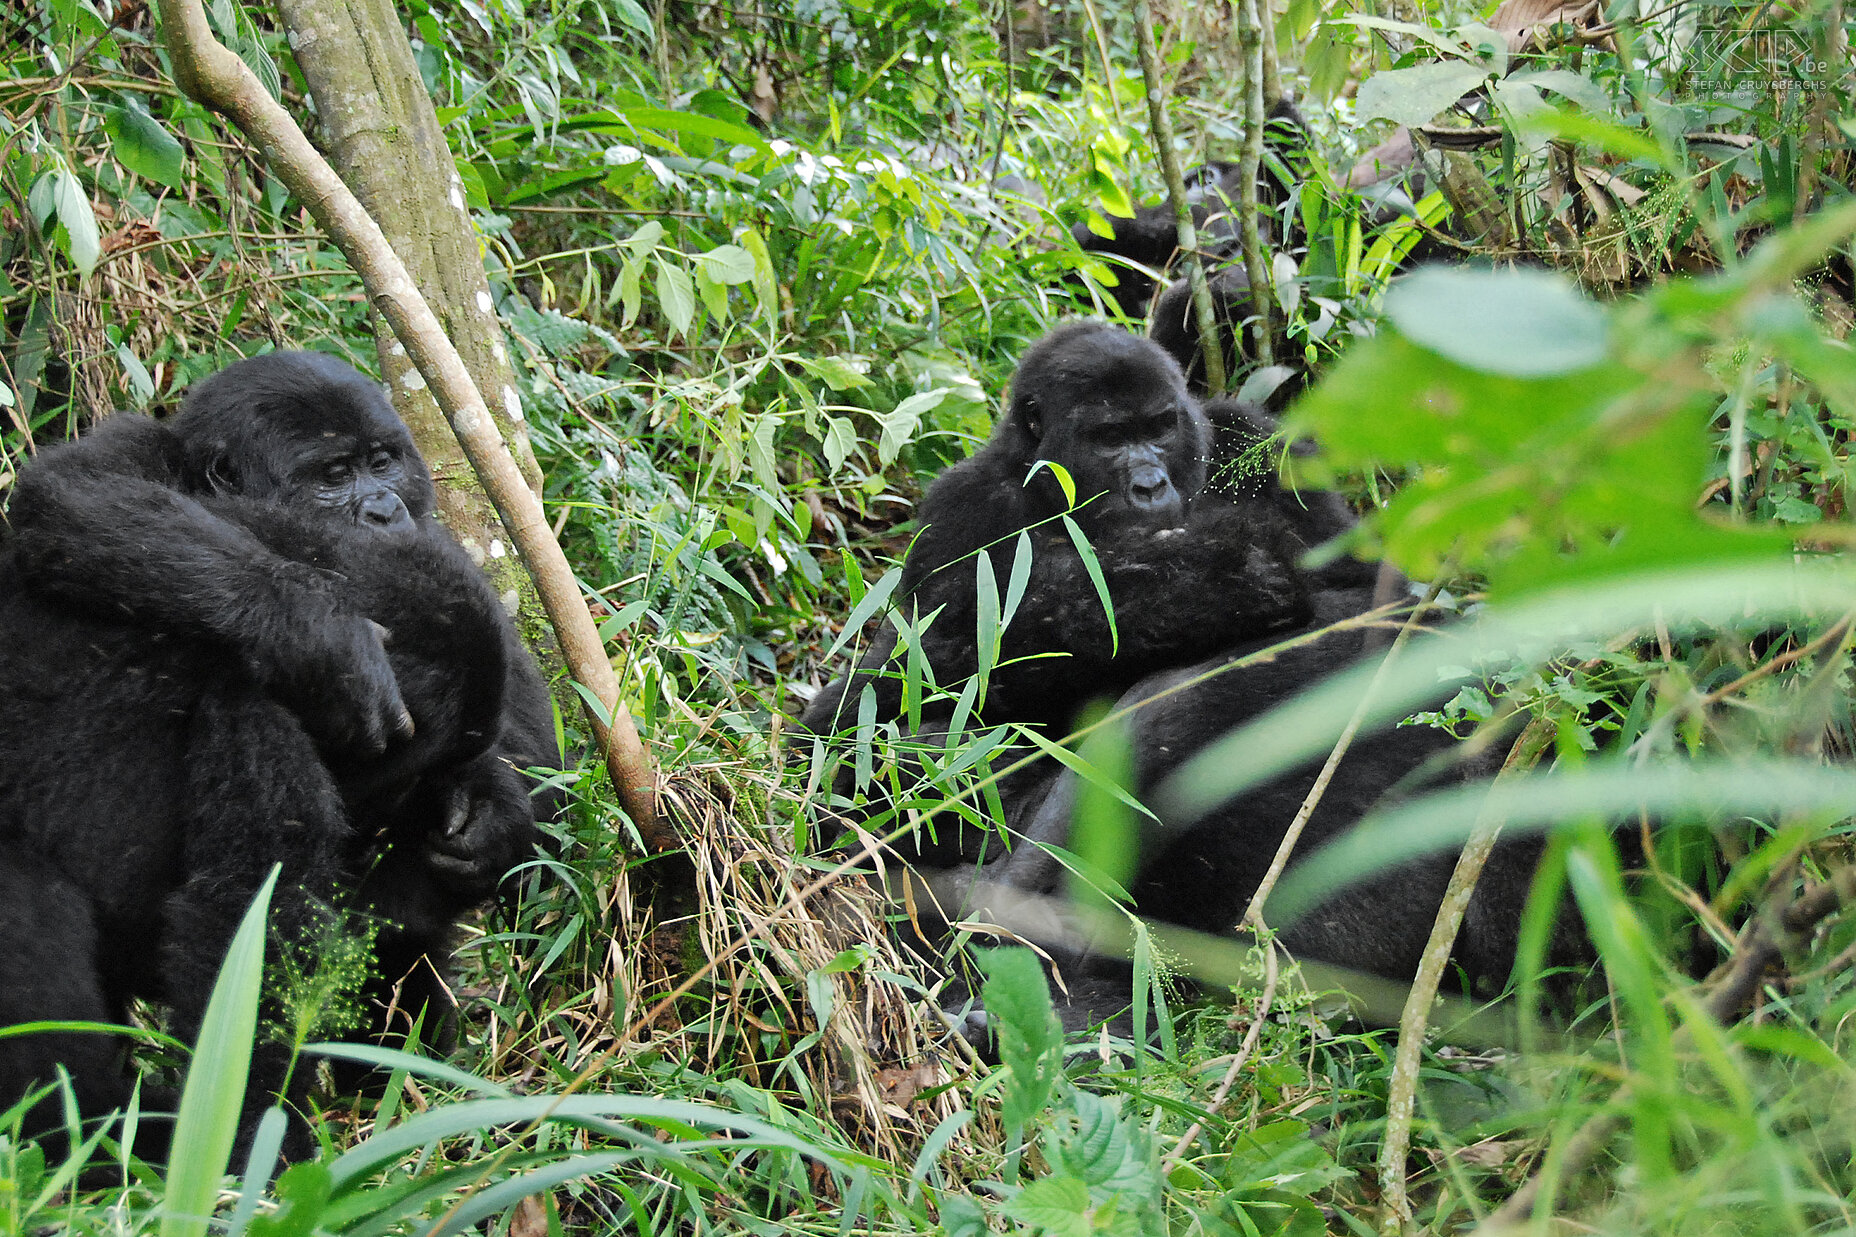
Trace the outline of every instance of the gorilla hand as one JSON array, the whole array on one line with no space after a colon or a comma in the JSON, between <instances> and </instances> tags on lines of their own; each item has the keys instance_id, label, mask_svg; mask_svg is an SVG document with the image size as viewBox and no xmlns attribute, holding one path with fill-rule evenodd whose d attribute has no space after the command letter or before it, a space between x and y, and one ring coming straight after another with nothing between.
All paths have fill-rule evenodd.
<instances>
[{"instance_id":1,"label":"gorilla hand","mask_svg":"<svg viewBox=\"0 0 1856 1237\"><path fill-rule=\"evenodd\" d=\"M462 898L476 902L492 893L503 876L519 862L537 836L533 806L523 776L493 750L456 770L442 790L444 809L439 825L426 838L422 860L433 876Z\"/></svg>"},{"instance_id":2,"label":"gorilla hand","mask_svg":"<svg viewBox=\"0 0 1856 1237\"><path fill-rule=\"evenodd\" d=\"M313 739L325 750L346 755L379 756L393 739L411 738L414 727L384 646L390 634L377 623L329 604L272 611L281 619L254 636L245 660L255 681L296 716Z\"/></svg>"}]
</instances>

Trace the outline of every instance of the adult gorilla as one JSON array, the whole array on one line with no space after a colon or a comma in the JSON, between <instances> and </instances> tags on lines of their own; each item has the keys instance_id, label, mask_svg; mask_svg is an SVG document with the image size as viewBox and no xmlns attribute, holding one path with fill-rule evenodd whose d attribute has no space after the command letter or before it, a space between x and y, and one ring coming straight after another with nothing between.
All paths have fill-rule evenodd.
<instances>
[{"instance_id":1,"label":"adult gorilla","mask_svg":"<svg viewBox=\"0 0 1856 1237\"><path fill-rule=\"evenodd\" d=\"M1100 235L1080 221L1070 228L1079 249L1111 259L1117 283L1106 291L1126 318L1145 319L1157 287L1165 279L1178 252L1177 220L1170 202L1135 207L1133 217L1108 219L1109 235ZM1291 103L1280 99L1267 112L1263 160L1257 179L1258 228L1263 245L1271 248L1290 240L1299 219L1285 209L1303 178L1310 136L1305 122ZM1243 194L1239 164L1214 160L1184 172L1183 185L1203 256L1215 262L1238 255L1239 237L1236 210Z\"/></svg>"},{"instance_id":2,"label":"adult gorilla","mask_svg":"<svg viewBox=\"0 0 1856 1237\"><path fill-rule=\"evenodd\" d=\"M1083 703L1120 693L1146 674L1196 660L1256 635L1301 625L1310 615L1308 585L1296 564L1309 548L1347 526L1344 510L1323 503L1307 508L1260 479L1268 464L1258 461L1239 483L1207 486L1208 473L1242 472L1238 461L1212 460L1216 426L1185 389L1178 367L1153 344L1116 327L1083 321L1062 326L1028 350L1014 377L1008 411L983 449L937 477L920 507L921 532L908 552L898 590L939 684L952 687L977 671L979 601L975 564L984 553L1002 594L1011 575L1021 530L1033 549L1028 582L991 672L983 713L987 723L1016 722L1067 731ZM800 719L814 733L828 734L856 719L865 687L875 691L877 720L896 718L902 710L902 676L890 665L898 639L892 626L858 667L820 692ZM1074 522L1085 536L1114 607L1112 623L1076 539L1061 518L1073 510L1052 465L1060 466L1075 489ZM1350 561L1334 570L1371 573ZM1242 416L1224 405L1221 419Z\"/></svg>"},{"instance_id":3,"label":"adult gorilla","mask_svg":"<svg viewBox=\"0 0 1856 1237\"><path fill-rule=\"evenodd\" d=\"M1135 795L1159 814L1137 817L1138 850L1128 888L1141 915L1217 935L1237 927L1326 759L1316 758L1220 804L1196 820L1177 820L1151 798L1152 790L1201 750L1347 664L1378 653L1379 630L1333 630L1247 667L1214 673L1220 665L1281 642L1283 632L1236 645L1215 658L1158 673L1138 683L1115 703L1129 709ZM1455 862L1455 854L1432 854L1369 875L1286 926L1278 939L1295 955L1399 981L1414 975ZM1464 768L1453 759L1460 746L1449 734L1427 726L1401 726L1361 735L1349 748L1306 825L1290 865L1319 861L1319 851L1377 806L1449 779L1490 774L1485 764ZM1019 820L1023 838L1010 855L979 870L966 869L937 882L948 908L966 915L1013 892L1061 896L1065 869L1041 844L1068 847L1079 782L1066 770ZM1457 938L1452 958L1480 990L1499 990L1513 966L1522 913L1541 850L1536 838L1501 841L1485 866ZM1076 942L1044 941L1066 975L1067 991L1060 1011L1069 1030L1089 1027L1127 1006L1130 970L1121 959L1094 955ZM1362 582L1314 582L1308 635L1365 612L1379 599ZM1569 916L1553 939L1553 964L1573 964L1584 957Z\"/></svg>"},{"instance_id":4,"label":"adult gorilla","mask_svg":"<svg viewBox=\"0 0 1856 1237\"><path fill-rule=\"evenodd\" d=\"M985 555L999 593L1007 592L1022 530L1033 552L1021 603L1002 633L979 714L985 725L1016 723L1060 735L1072 729L1084 704L1120 694L1146 675L1206 658L1263 634L1299 627L1311 617L1311 587L1349 582L1370 586L1372 569L1348 559L1310 575L1297 567L1306 551L1349 527L1351 518L1334 495L1298 497L1279 488L1263 440L1271 428L1251 410L1226 401L1204 409L1186 392L1178 367L1150 342L1099 322L1060 326L1026 353L1014 377L1007 413L984 448L938 477L921 504L921 531L905 560L899 591L922 658L941 687L956 690L979 669L980 557ZM879 724L903 716L906 655L894 626L886 626L861 664L823 689L801 716L803 728L823 736L848 728L861 716L866 691ZM956 832L956 841L916 839L911 856L934 865L976 857L987 841ZM1036 804L1051 771L1033 767L1000 789L1009 822ZM1077 539L1063 521L1072 508L1052 465L1067 473L1077 500L1073 515L1113 605L1112 623ZM950 709L931 705L921 712L915 738L928 741L946 731ZM848 767L834 781L846 798L857 788Z\"/></svg>"},{"instance_id":5,"label":"adult gorilla","mask_svg":"<svg viewBox=\"0 0 1856 1237\"><path fill-rule=\"evenodd\" d=\"M0 558L0 896L0 967L0 1025L40 1020L121 1020L131 997L165 1002L182 1037L194 1033L231 933L273 862L284 864L272 914L279 938L303 946L336 907L368 911L382 919L373 996L443 1022L450 1003L437 969L456 917L488 896L535 840L536 803L519 768L559 763L546 689L487 582L432 518L434 493L424 464L378 388L343 363L313 354L276 354L237 364L198 385L172 421L113 416L79 442L48 450L20 476L11 511L15 537ZM129 1090L108 1037L67 1034L0 1039L0 1108L64 1065L87 1117L121 1104ZM283 1083L283 1049L266 1045L256 1057L246 1123Z\"/></svg>"}]
</instances>

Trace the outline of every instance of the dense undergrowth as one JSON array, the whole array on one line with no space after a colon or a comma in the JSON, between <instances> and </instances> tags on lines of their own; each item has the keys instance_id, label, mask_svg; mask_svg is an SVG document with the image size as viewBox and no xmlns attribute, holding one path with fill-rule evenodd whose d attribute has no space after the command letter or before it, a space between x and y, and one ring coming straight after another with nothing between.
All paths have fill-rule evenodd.
<instances>
[{"instance_id":1,"label":"dense undergrowth","mask_svg":"<svg viewBox=\"0 0 1856 1237\"><path fill-rule=\"evenodd\" d=\"M460 164L558 524L662 770L682 850L648 858L592 775L513 907L481 921L460 956L473 1033L453 1068L398 1057L385 1097L330 1101L326 1155L271 1184L263 1157L242 1166L230 1233L666 1231L1372 1232L1392 1200L1380 1161L1397 1035L1347 1021L1336 1002L1235 945L1212 948L1217 1001L1150 1009L1157 1046L1060 1041L1026 954L983 956L1004 1067L988 1066L935 1018L931 976L883 926L894 910L820 841L824 795L781 727L871 616L925 480L984 436L1015 357L1105 275L1067 230L1159 193L1128 12L1084 3L1021 19L1005 58L991 12L970 4L409 4L418 60ZM1356 549L1444 583L1471 620L1446 641L1413 644L1376 684L1344 679L1223 745L1186 792L1228 795L1301 752L1324 753L1362 706L1396 720L1446 671L1478 678L1436 720L1502 751L1531 735L1546 757L1503 801L1508 828L1553 828L1547 879L1570 887L1602 958L1587 1006L1566 1010L1527 981L1501 1030L1440 1007L1418 1078L1409 1203L1428 1232L1472 1228L1537 1173L1541 1213L1599 1232L1843 1233L1854 1229L1852 920L1812 903L1850 897L1849 650L1856 591L1842 566L1856 366L1849 353L1852 99L1841 5L1717 9L1701 26L1568 13L1524 44L1490 12L1448 5L1416 22L1296 0L1276 16L1285 77L1300 87L1315 146L1278 234L1301 238L1278 266L1277 305L1296 356L1324 374L1289 422L1322 445L1303 477L1345 486L1368 515ZM10 10L0 105L0 489L30 453L115 408L156 409L227 360L272 346L327 348L371 368L372 338L358 281L236 135L174 91L150 11L63 0ZM0 1231L204 1231L216 1171L87 1191L0 1125ZM1164 49L1185 158L1231 157L1240 137L1231 12L1177 5ZM1348 168L1395 121L1429 127L1449 166L1410 194L1426 229L1345 189ZM1323 874L1464 838L1492 809L1462 797L1421 802ZM272 17L224 3L213 20L300 116L309 110ZM1386 279L1422 233L1429 249L1545 268ZM910 806L984 823L986 797L954 777ZM219 1012L249 1000L259 972L234 957ZM1186 948L1176 941L1136 965L1162 981ZM230 1012L210 1057L237 1063L240 1035Z\"/></svg>"}]
</instances>

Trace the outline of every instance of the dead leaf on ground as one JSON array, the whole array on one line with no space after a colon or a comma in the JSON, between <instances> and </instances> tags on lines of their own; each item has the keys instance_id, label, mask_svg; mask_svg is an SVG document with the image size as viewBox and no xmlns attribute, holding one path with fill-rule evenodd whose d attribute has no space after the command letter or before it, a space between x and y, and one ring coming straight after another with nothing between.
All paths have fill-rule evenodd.
<instances>
[{"instance_id":1,"label":"dead leaf on ground","mask_svg":"<svg viewBox=\"0 0 1856 1237\"><path fill-rule=\"evenodd\" d=\"M887 1068L876 1071L875 1077L885 1101L905 1109L920 1092L939 1083L941 1079L939 1071L931 1063L925 1063L912 1068Z\"/></svg>"}]
</instances>

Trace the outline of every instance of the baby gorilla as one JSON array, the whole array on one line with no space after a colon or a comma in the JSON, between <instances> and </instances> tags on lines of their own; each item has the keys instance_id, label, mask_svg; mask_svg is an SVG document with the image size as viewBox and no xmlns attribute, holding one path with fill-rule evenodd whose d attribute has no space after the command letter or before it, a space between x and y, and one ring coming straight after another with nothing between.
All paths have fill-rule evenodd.
<instances>
[{"instance_id":1,"label":"baby gorilla","mask_svg":"<svg viewBox=\"0 0 1856 1237\"><path fill-rule=\"evenodd\" d=\"M167 1004L177 1036L192 1038L234 928L274 862L284 866L271 909L275 938L298 946L327 924L330 907L366 910L382 919L373 996L442 1022L451 1006L437 968L456 917L488 897L536 839L536 807L519 767L559 763L546 690L485 579L436 523L427 469L378 388L343 363L312 354L277 354L237 364L197 386L171 422L117 415L79 442L49 450L21 475L11 510L15 536L0 557L0 1026L40 1020L121 1021L132 997ZM0 1038L0 1109L65 1066L87 1118L121 1105L130 1089L109 1036L67 1033ZM267 1044L256 1055L245 1128L284 1083L285 1050ZM56 1101L38 1108L37 1127L54 1120Z\"/></svg>"}]
</instances>

